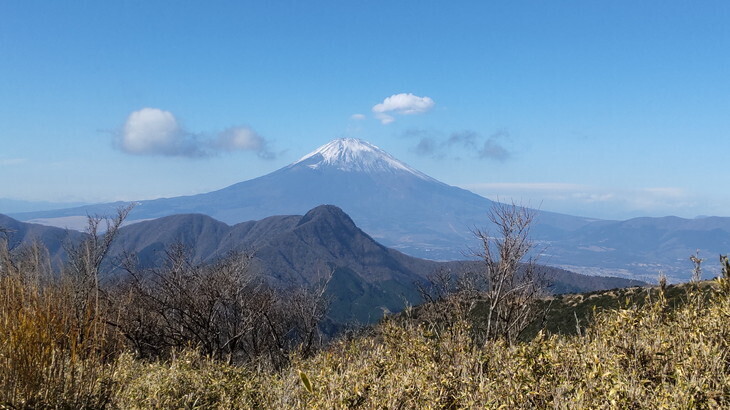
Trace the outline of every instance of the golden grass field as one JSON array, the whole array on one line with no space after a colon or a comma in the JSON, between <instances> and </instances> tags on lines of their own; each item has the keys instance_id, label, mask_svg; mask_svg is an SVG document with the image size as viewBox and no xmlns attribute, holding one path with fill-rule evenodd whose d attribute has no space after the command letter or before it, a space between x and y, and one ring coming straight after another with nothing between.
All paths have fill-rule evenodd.
<instances>
[{"instance_id":1,"label":"golden grass field","mask_svg":"<svg viewBox=\"0 0 730 410\"><path fill-rule=\"evenodd\" d=\"M728 408L730 399L730 293L727 279L717 279L702 292L697 285L686 285L681 306L670 309L662 291L655 289L657 296L649 303L597 312L590 326L580 335L548 335L542 331L532 340L511 345L499 340L477 345L471 339L469 324L462 321L441 328L386 318L375 328L356 337L337 341L307 359L292 355L290 365L277 373L264 360L236 366L214 361L199 355L193 347L178 352L167 360L147 361L137 360L121 338L105 325L107 313L91 304L84 312L75 311L69 285L61 280L46 283L16 274L4 274L0 279L0 404L7 408L369 408Z\"/></svg>"}]
</instances>

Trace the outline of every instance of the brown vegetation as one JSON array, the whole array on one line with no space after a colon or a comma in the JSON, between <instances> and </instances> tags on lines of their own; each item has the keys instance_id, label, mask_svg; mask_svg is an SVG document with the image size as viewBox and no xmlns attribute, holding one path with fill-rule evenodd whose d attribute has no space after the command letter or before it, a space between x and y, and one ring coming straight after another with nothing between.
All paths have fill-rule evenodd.
<instances>
[{"instance_id":1,"label":"brown vegetation","mask_svg":"<svg viewBox=\"0 0 730 410\"><path fill-rule=\"evenodd\" d=\"M237 364L264 360L278 370L286 365L290 351L297 350L306 356L314 352L321 344L318 326L326 311L327 303L324 293L329 277L314 286L280 290L271 287L251 270L252 254L232 253L210 264L197 264L192 262L186 249L180 244L166 251L166 263L162 268L139 270L131 257L124 264L129 276L112 290L117 321L110 323L125 336L138 356L149 358L166 358L172 352L188 347L194 347L207 357Z\"/></svg>"},{"instance_id":2,"label":"brown vegetation","mask_svg":"<svg viewBox=\"0 0 730 410\"><path fill-rule=\"evenodd\" d=\"M183 247L177 246L167 251L167 264L159 269L137 270L131 255L124 263L128 275L104 285L104 261L110 246L130 209L122 209L111 219L90 217L86 235L80 243L67 244L68 261L58 273L52 270L47 251L38 242L11 249L7 237L13 233L3 230L0 235L0 407L102 408L111 405L114 398L126 387L121 364L136 360L162 360L171 358L184 349L191 349L211 360L250 365L273 372L287 367L292 353L304 358L312 355L323 343L318 327L328 306L324 293L329 277L312 286L278 290L271 287L250 269L250 254L232 254L208 265L194 264ZM106 228L102 234L100 228L105 222Z\"/></svg>"},{"instance_id":3,"label":"brown vegetation","mask_svg":"<svg viewBox=\"0 0 730 410\"><path fill-rule=\"evenodd\" d=\"M730 406L730 295L716 283L707 297L688 291L688 303L673 311L667 309L666 300L661 297L648 304L599 313L594 324L581 336L547 336L541 333L532 341L510 345L502 339L475 346L467 322L460 322L437 335L427 327L387 319L373 333L348 341L341 341L309 359L294 359L290 367L279 373L267 373L253 369L221 365L188 351L171 362L147 364L129 362L124 366L129 382L118 404L160 408L190 406L196 399L202 406L252 408L578 408L714 408ZM183 380L191 384L189 389L173 389Z\"/></svg>"},{"instance_id":4,"label":"brown vegetation","mask_svg":"<svg viewBox=\"0 0 730 410\"><path fill-rule=\"evenodd\" d=\"M530 341L518 342L504 335L477 341L471 321L459 317L436 329L428 323L391 318L357 337L337 341L317 351L316 324L322 313L322 289L282 297L251 275L246 255L233 255L207 267L190 262L182 249L171 249L167 266L151 272L140 272L129 266L130 278L112 287L98 286L99 280L79 282L73 269L53 274L41 246L13 249L0 245L0 408L503 408L716 408L730 405L730 261L722 258L723 276L707 287L685 286L685 304L672 309L661 286L649 302L596 313L592 324L574 336L549 335L543 331ZM252 345L261 342L265 347L256 359ZM79 284L93 284L92 291L79 292Z\"/></svg>"},{"instance_id":5,"label":"brown vegetation","mask_svg":"<svg viewBox=\"0 0 730 410\"><path fill-rule=\"evenodd\" d=\"M473 253L483 261L482 269L457 275L447 271L440 271L432 275L426 284L419 285L420 294L426 303L418 309L418 319L427 322L434 331L459 321L469 321L473 339L479 344L489 340L501 339L509 343L517 341L529 326L546 313L536 302L547 294L545 290L548 284L545 278L544 269L537 264L534 258L527 256L534 246L528 235L534 218L534 211L514 204L499 204L493 207L488 216L495 232L477 229L473 232L483 247Z\"/></svg>"}]
</instances>

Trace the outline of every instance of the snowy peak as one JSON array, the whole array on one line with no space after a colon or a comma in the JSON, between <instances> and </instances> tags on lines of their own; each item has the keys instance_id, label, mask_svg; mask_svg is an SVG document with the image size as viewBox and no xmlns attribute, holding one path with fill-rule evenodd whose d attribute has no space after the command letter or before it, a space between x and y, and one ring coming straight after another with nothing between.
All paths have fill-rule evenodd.
<instances>
[{"instance_id":1,"label":"snowy peak","mask_svg":"<svg viewBox=\"0 0 730 410\"><path fill-rule=\"evenodd\" d=\"M378 147L368 142L359 139L349 138L342 138L333 140L301 158L290 166L305 166L312 169L322 169L327 168L350 172L383 173L383 172L392 173L405 172L423 179L431 180L431 178L400 161Z\"/></svg>"}]
</instances>

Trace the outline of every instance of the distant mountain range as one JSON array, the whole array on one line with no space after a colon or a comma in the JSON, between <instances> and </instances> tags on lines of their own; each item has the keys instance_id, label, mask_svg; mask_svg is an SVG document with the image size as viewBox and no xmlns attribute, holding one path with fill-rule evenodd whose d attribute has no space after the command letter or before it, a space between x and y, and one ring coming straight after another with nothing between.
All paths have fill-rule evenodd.
<instances>
[{"instance_id":1,"label":"distant mountain range","mask_svg":"<svg viewBox=\"0 0 730 410\"><path fill-rule=\"evenodd\" d=\"M129 220L146 220L177 214L200 213L230 224L235 224L276 215L302 214L321 204L333 204L343 209L362 228L381 243L411 255L436 260L458 260L470 248L478 245L470 231L476 227L488 229L487 213L494 203L488 199L463 189L442 183L408 166L372 144L357 139L338 139L327 144L287 166L269 174L205 194L139 201ZM609 221L538 211L537 222L531 231L542 253L542 262L583 273L621 276L655 280L661 270L674 282L689 279L691 267L688 257L698 249L702 257L708 258L730 251L730 218L679 219L674 217L660 218L638 218L625 221ZM53 225L74 227L89 214L111 214L122 202L48 211L10 214L16 219Z\"/></svg>"},{"instance_id":2,"label":"distant mountain range","mask_svg":"<svg viewBox=\"0 0 730 410\"><path fill-rule=\"evenodd\" d=\"M0 238L8 241L7 245L10 250L15 249L24 244L29 244L36 241L46 246L50 257L54 261L60 261L66 258L66 253L64 249L64 244L69 243L75 243L79 241L83 238L83 234L79 232L55 227L29 223L24 223L2 214L0 214L0 227L4 231L0 231Z\"/></svg>"},{"instance_id":3,"label":"distant mountain range","mask_svg":"<svg viewBox=\"0 0 730 410\"><path fill-rule=\"evenodd\" d=\"M379 319L385 309L396 313L404 307L404 300L414 305L420 301L415 286L433 272L445 269L458 272L482 268L479 261L438 262L416 258L385 247L358 228L349 216L336 206L318 206L302 216L275 216L231 226L207 216L198 214L174 215L123 227L109 255L110 261L126 252L136 253L140 265L148 267L157 266L162 262L165 249L174 244L184 244L190 251L193 259L200 262L210 261L232 251L254 251L254 269L280 286L302 285L316 282L332 271L334 275L327 290L332 300L330 319L339 325L354 320L363 323ZM62 244L79 240L82 234L57 228L19 222L5 216L0 216L0 225L12 230L11 238L16 245L21 241L27 243L35 238L47 245L55 257L63 257ZM641 282L618 278L584 276L556 268L545 268L553 283L552 292L580 292L637 285Z\"/></svg>"},{"instance_id":4,"label":"distant mountain range","mask_svg":"<svg viewBox=\"0 0 730 410\"><path fill-rule=\"evenodd\" d=\"M87 205L86 203L78 202L58 202L36 201L28 201L5 198L0 198L0 213L6 214L20 212L29 212L51 210L63 208L77 207Z\"/></svg>"}]
</instances>

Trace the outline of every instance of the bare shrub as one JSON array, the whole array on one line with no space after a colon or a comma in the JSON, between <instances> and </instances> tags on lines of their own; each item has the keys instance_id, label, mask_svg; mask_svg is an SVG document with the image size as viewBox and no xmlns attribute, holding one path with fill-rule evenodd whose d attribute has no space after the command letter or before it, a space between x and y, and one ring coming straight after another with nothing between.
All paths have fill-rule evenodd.
<instances>
[{"instance_id":1,"label":"bare shrub","mask_svg":"<svg viewBox=\"0 0 730 410\"><path fill-rule=\"evenodd\" d=\"M72 292L73 302L73 310L79 323L87 322L85 326L94 326L94 330L97 330L95 316L100 310L100 270L112 244L115 239L122 224L133 207L133 205L117 209L115 217L88 216L87 221L86 235L80 243L67 243L64 247L68 255L68 259L62 277L68 284ZM102 234L102 222L105 226Z\"/></svg>"},{"instance_id":2,"label":"bare shrub","mask_svg":"<svg viewBox=\"0 0 730 410\"><path fill-rule=\"evenodd\" d=\"M275 296L271 308L264 314L271 333L272 339L276 345L276 351L285 354L281 359L288 361L289 352L297 351L300 356L306 357L310 356L324 344L323 337L319 329L320 323L325 319L329 306L329 300L325 293L333 274L331 270L327 275L309 286L298 286L287 289L281 289L274 292Z\"/></svg>"},{"instance_id":3,"label":"bare shrub","mask_svg":"<svg viewBox=\"0 0 730 410\"><path fill-rule=\"evenodd\" d=\"M715 280L719 285L720 290L726 294L730 293L730 261L727 255L720 255L721 271L721 275Z\"/></svg>"},{"instance_id":4,"label":"bare shrub","mask_svg":"<svg viewBox=\"0 0 730 410\"><path fill-rule=\"evenodd\" d=\"M162 268L138 269L131 258L124 264L130 278L113 293L123 300L119 305L119 321L114 323L128 339L138 353L144 356L158 356L168 349L194 345L207 355L216 358L230 357L232 352L237 351L244 335L249 332L254 323L261 315L261 300L249 297L260 284L255 282L248 268L251 255L241 254L232 254L210 265L197 265L192 263L188 251L181 245L175 245L166 251L166 262Z\"/></svg>"},{"instance_id":5,"label":"bare shrub","mask_svg":"<svg viewBox=\"0 0 730 410\"><path fill-rule=\"evenodd\" d=\"M124 265L129 277L114 290L112 300L116 301L117 319L113 323L129 341L138 355L145 357L165 357L170 353L186 347L197 348L208 357L229 362L250 362L264 359L276 368L281 368L287 363L289 353L296 349L307 355L320 344L319 325L326 312L324 293L326 281L322 287L289 289L285 292L273 288L254 272L251 263L253 257L252 253L232 253L209 264L193 263L187 249L181 245L175 245L166 250L166 262L162 268L138 269L134 257L128 257Z\"/></svg>"},{"instance_id":6,"label":"bare shrub","mask_svg":"<svg viewBox=\"0 0 730 410\"><path fill-rule=\"evenodd\" d=\"M534 211L518 205L497 203L489 212L489 219L495 226L497 236L490 236L487 231L475 230L475 235L482 243L481 251L476 254L484 260L485 269L484 274L487 288L485 296L487 307L486 327L484 330L486 339L502 338L511 343L516 340L529 324L537 318L535 301L544 295L546 284L544 270L540 269L533 257L528 256L534 245L530 238L530 229L535 217Z\"/></svg>"},{"instance_id":7,"label":"bare shrub","mask_svg":"<svg viewBox=\"0 0 730 410\"><path fill-rule=\"evenodd\" d=\"M503 339L511 343L518 339L525 329L544 312L539 312L535 302L544 295L547 284L544 271L529 254L534 247L529 235L531 225L534 221L534 212L519 205L496 203L487 215L495 230L493 234L486 230L476 229L472 232L480 240L482 247L473 253L484 262L483 270L457 274L447 271L438 272L432 275L428 283L418 287L421 296L426 303L421 309L421 315L432 327L440 329L447 328L461 321L468 321L471 325L473 337L477 343L495 339Z\"/></svg>"},{"instance_id":8,"label":"bare shrub","mask_svg":"<svg viewBox=\"0 0 730 410\"><path fill-rule=\"evenodd\" d=\"M702 281L702 264L705 260L699 257L699 250L696 250L695 255L690 255L689 259L693 264L693 268L692 273L691 282L696 283Z\"/></svg>"},{"instance_id":9,"label":"bare shrub","mask_svg":"<svg viewBox=\"0 0 730 410\"><path fill-rule=\"evenodd\" d=\"M450 270L442 269L428 275L426 282L416 284L420 296L423 301L422 305L413 310L411 314L420 322L427 325L430 331L439 335L445 330L450 331L457 323L474 321L474 312L477 306L483 299L483 293L486 287L483 281L483 275L479 272L470 271L458 273Z\"/></svg>"}]
</instances>

